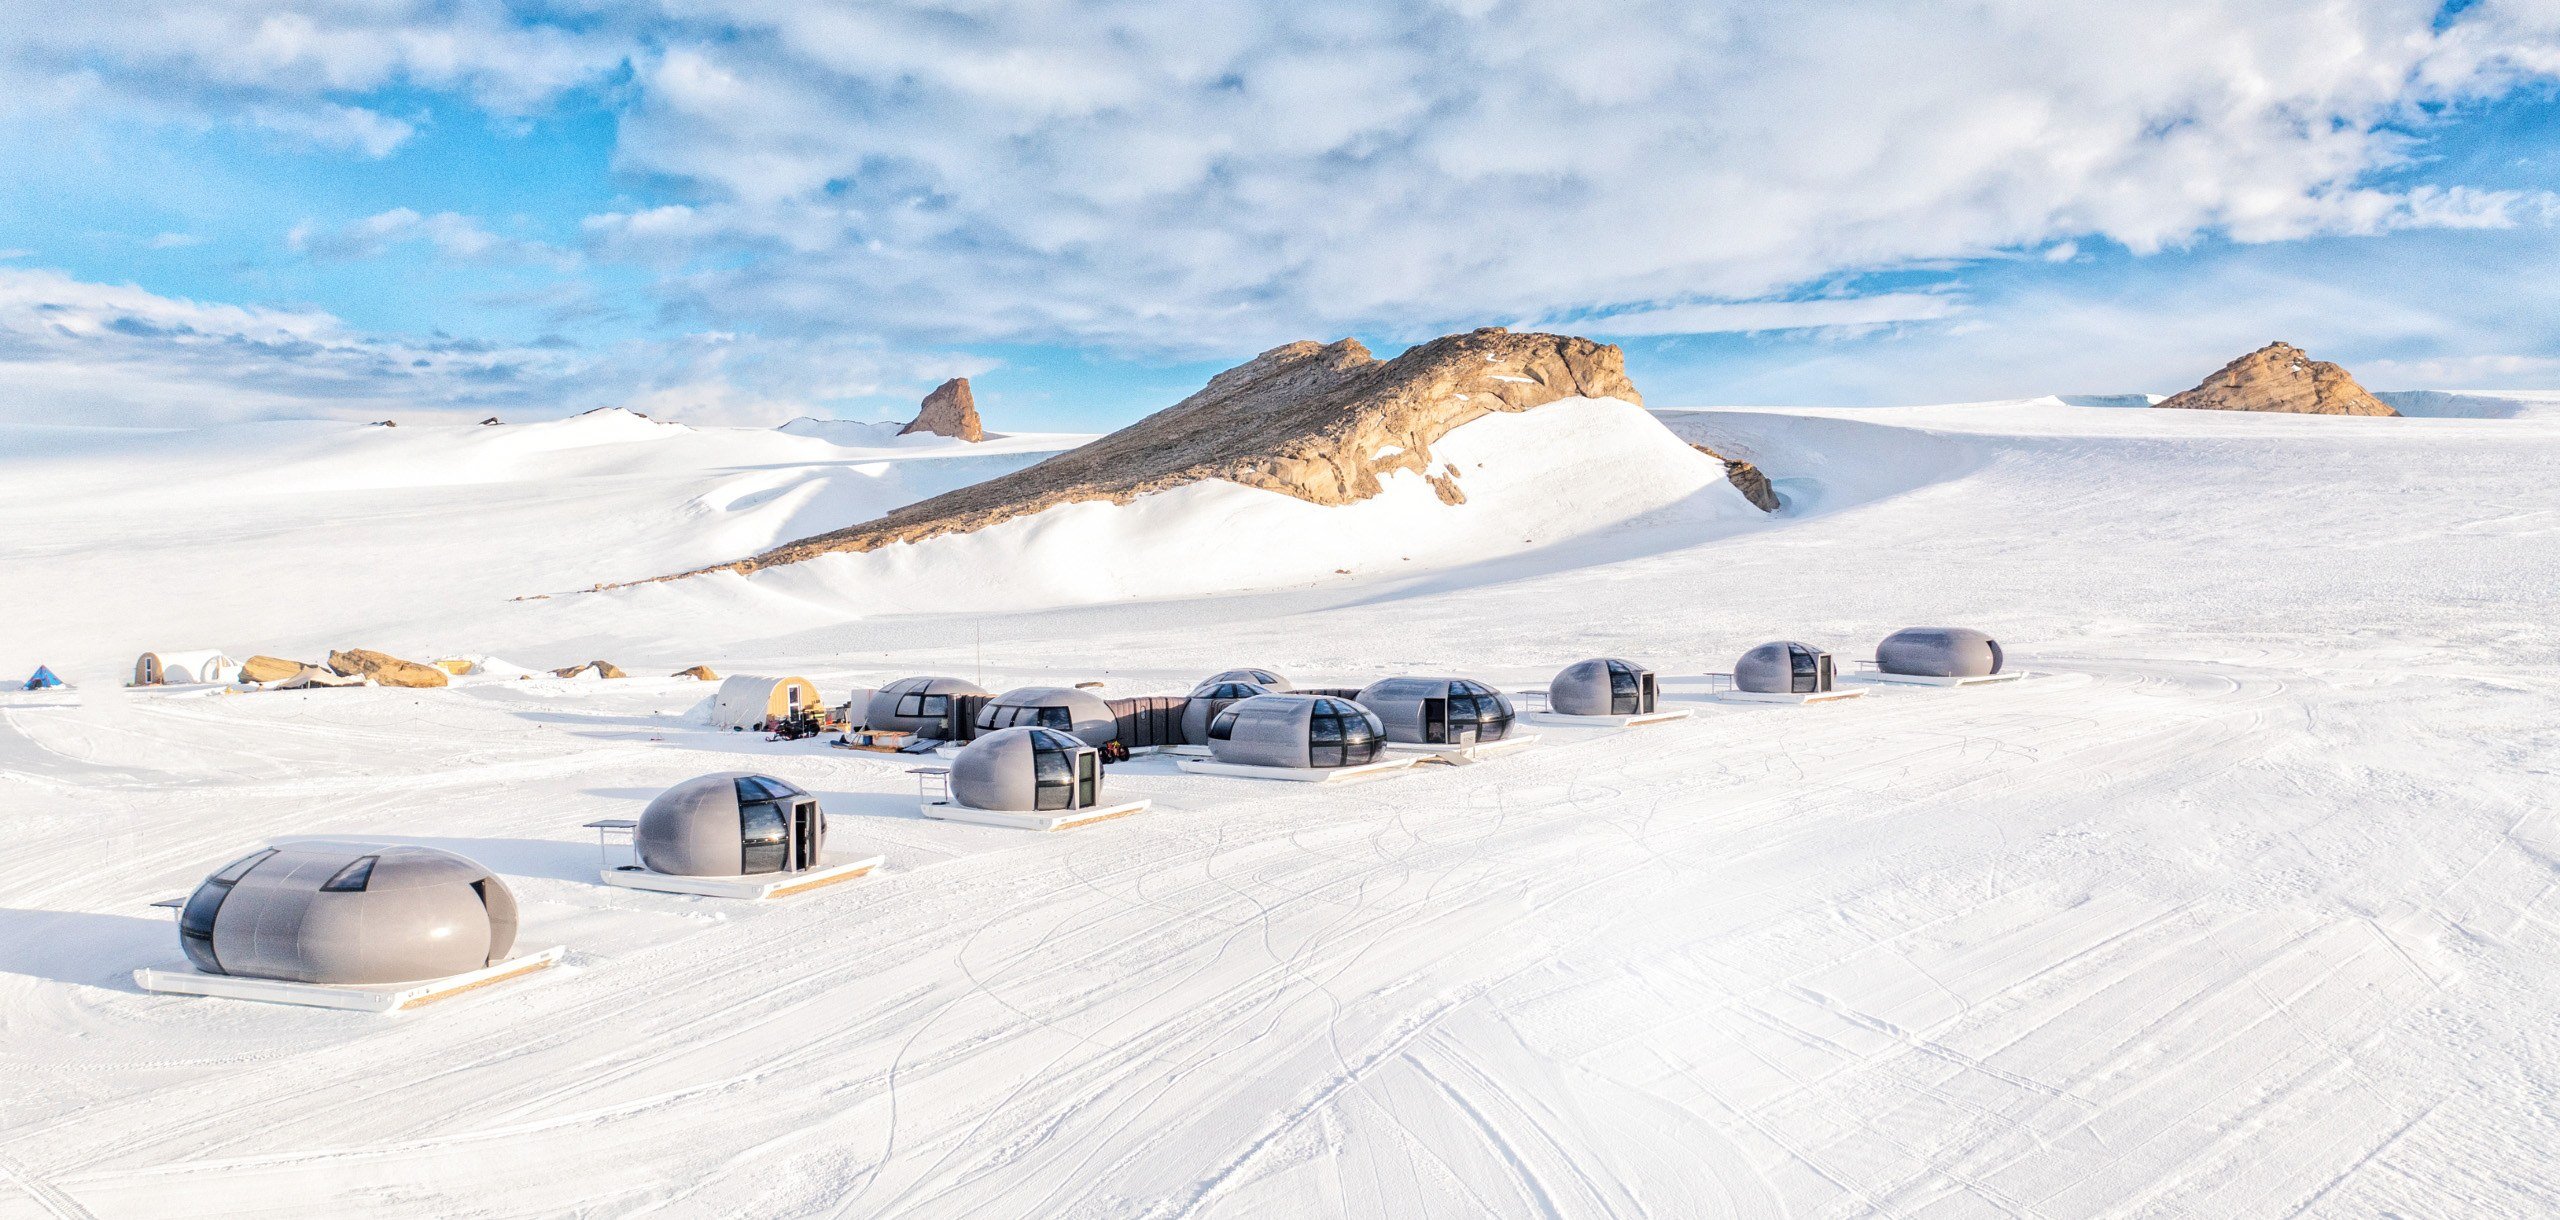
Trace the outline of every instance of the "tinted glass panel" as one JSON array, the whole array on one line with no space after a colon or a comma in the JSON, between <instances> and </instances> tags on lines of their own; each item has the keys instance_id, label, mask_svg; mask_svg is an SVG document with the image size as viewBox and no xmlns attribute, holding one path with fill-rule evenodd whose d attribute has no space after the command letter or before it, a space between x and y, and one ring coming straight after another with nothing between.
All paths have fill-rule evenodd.
<instances>
[{"instance_id":1,"label":"tinted glass panel","mask_svg":"<svg viewBox=\"0 0 2560 1220\"><path fill-rule=\"evenodd\" d=\"M949 715L949 695L923 695L919 700L922 710L920 714L927 717L939 717Z\"/></svg>"},{"instance_id":2,"label":"tinted glass panel","mask_svg":"<svg viewBox=\"0 0 2560 1220\"><path fill-rule=\"evenodd\" d=\"M779 872L786 866L788 854L788 823L783 805L771 801L741 805L742 871L749 873Z\"/></svg>"},{"instance_id":3,"label":"tinted glass panel","mask_svg":"<svg viewBox=\"0 0 2560 1220\"><path fill-rule=\"evenodd\" d=\"M217 911L233 888L230 882L214 880L201 885L183 907L180 918L182 947L192 964L206 973L224 973L213 949L212 937Z\"/></svg>"},{"instance_id":4,"label":"tinted glass panel","mask_svg":"<svg viewBox=\"0 0 2560 1220\"><path fill-rule=\"evenodd\" d=\"M258 864L275 854L275 849L265 849L242 858L228 865L213 875L210 879L226 883L233 883L239 880Z\"/></svg>"},{"instance_id":5,"label":"tinted glass panel","mask_svg":"<svg viewBox=\"0 0 2560 1220\"><path fill-rule=\"evenodd\" d=\"M900 697L896 706L896 716L912 718L923 716L923 696L915 694L908 694Z\"/></svg>"},{"instance_id":6,"label":"tinted glass panel","mask_svg":"<svg viewBox=\"0 0 2560 1220\"><path fill-rule=\"evenodd\" d=\"M369 855L350 863L321 886L322 892L360 892L366 889L378 857Z\"/></svg>"},{"instance_id":7,"label":"tinted glass panel","mask_svg":"<svg viewBox=\"0 0 2560 1220\"><path fill-rule=\"evenodd\" d=\"M1217 713L1213 719L1208 732L1209 737L1214 740L1231 740L1239 715L1237 708L1231 707Z\"/></svg>"},{"instance_id":8,"label":"tinted glass panel","mask_svg":"<svg viewBox=\"0 0 2560 1220\"><path fill-rule=\"evenodd\" d=\"M1068 709L1057 707L1045 707L1036 709L1040 726L1063 730L1071 729L1073 723L1071 714Z\"/></svg>"},{"instance_id":9,"label":"tinted glass panel","mask_svg":"<svg viewBox=\"0 0 2560 1220\"><path fill-rule=\"evenodd\" d=\"M1318 714L1311 719L1309 741L1318 744L1339 744L1343 739L1344 727L1343 720L1340 716Z\"/></svg>"},{"instance_id":10,"label":"tinted glass panel","mask_svg":"<svg viewBox=\"0 0 2560 1220\"><path fill-rule=\"evenodd\" d=\"M1047 811L1062 810L1073 807L1075 772L1074 753L1062 750L1041 750L1034 753L1035 809Z\"/></svg>"}]
</instances>

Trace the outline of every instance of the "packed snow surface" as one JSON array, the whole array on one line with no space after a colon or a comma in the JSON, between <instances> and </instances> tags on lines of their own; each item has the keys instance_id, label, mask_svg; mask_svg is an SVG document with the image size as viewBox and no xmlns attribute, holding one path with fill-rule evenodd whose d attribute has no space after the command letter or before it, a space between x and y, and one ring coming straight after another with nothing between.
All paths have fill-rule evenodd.
<instances>
[{"instance_id":1,"label":"packed snow surface","mask_svg":"<svg viewBox=\"0 0 2560 1220\"><path fill-rule=\"evenodd\" d=\"M53 665L81 690L0 705L0 1216L217 1215L1639 1216L2544 1215L2560 1205L2560 907L2559 417L2337 418L2132 410L2044 401L1906 409L1658 411L1671 431L1760 464L1789 507L1738 515L1637 424L1639 494L1460 469L1469 505L1396 501L1314 518L1222 493L1025 525L1023 538L956 539L930 567L983 568L966 604L934 603L896 567L569 592L718 559L908 499L1037 452L700 429L613 418L483 431L288 425L149 435L20 428L0 452L0 666ZM712 687L659 676L686 665L812 676L826 692L938 671L1004 686L1101 680L1108 695L1177 692L1214 669L1261 664L1313 685L1431 671L1533 691L1565 663L1599 654L1649 662L1692 719L1622 731L1544 726L1534 749L1342 788L1214 780L1148 758L1110 770L1110 791L1155 800L1147 814L1053 835L921 820L908 760L710 731L684 719ZM369 836L456 849L502 872L524 902L523 947L568 946L566 966L393 1019L138 992L129 972L180 960L166 899L241 852L290 835ZM880 875L769 907L602 887L585 821L631 816L665 784L723 768L773 771L823 797L836 850L886 855ZM1987 628L2036 679L1974 690L1895 688L1816 708L1713 703L1709 676L1764 639L1799 638L1861 660L1888 631L1923 623ZM120 691L133 654L163 644L297 655L330 643L556 667L602 655L632 679L466 678L451 690ZM1171 543L1219 512L1226 546L1263 564L1253 593L1209 597L1233 568L1062 582L1074 546ZM1416 528L1452 551L1391 555L1368 540ZM1338 552L1269 530L1348 525Z\"/></svg>"}]
</instances>

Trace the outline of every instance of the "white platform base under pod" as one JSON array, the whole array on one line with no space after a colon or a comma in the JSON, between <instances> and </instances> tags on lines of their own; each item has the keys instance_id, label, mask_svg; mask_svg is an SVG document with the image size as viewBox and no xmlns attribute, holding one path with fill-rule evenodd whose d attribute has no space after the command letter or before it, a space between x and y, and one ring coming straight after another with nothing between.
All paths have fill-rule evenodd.
<instances>
[{"instance_id":1,"label":"white platform base under pod","mask_svg":"<svg viewBox=\"0 0 2560 1220\"><path fill-rule=\"evenodd\" d=\"M1188 758L1177 759L1177 767L1188 773L1230 777L1308 783L1333 783L1346 782L1410 768L1420 759L1408 756L1382 759L1363 765L1331 768L1300 768L1233 764Z\"/></svg>"},{"instance_id":2,"label":"white platform base under pod","mask_svg":"<svg viewBox=\"0 0 2560 1220\"><path fill-rule=\"evenodd\" d=\"M1539 738L1535 733L1507 737L1497 741L1465 745L1393 742L1387 743L1386 748L1389 752L1418 755L1427 760L1435 760L1461 765L1476 762L1495 755L1528 747L1538 742Z\"/></svg>"},{"instance_id":3,"label":"white platform base under pod","mask_svg":"<svg viewBox=\"0 0 2560 1220\"><path fill-rule=\"evenodd\" d=\"M1788 693L1725 691L1717 693L1717 699L1729 701L1788 704L1808 704L1834 701L1862 697L1867 691L1853 688L1811 693Z\"/></svg>"},{"instance_id":4,"label":"white platform base under pod","mask_svg":"<svg viewBox=\"0 0 2560 1220\"><path fill-rule=\"evenodd\" d=\"M994 826L1045 831L1065 830L1136 814L1151 807L1151 800L1142 798L1134 801L1056 813L984 810L948 802L923 802L919 808L926 817Z\"/></svg>"},{"instance_id":5,"label":"white platform base under pod","mask_svg":"<svg viewBox=\"0 0 2560 1220\"><path fill-rule=\"evenodd\" d=\"M657 873L636 867L605 869L600 875L605 884L645 891L759 901L790 897L863 876L883 864L884 857L876 856L847 861L841 861L801 872L733 877L692 877Z\"/></svg>"},{"instance_id":6,"label":"white platform base under pod","mask_svg":"<svg viewBox=\"0 0 2560 1220\"><path fill-rule=\"evenodd\" d=\"M1958 677L1898 674L1877 671L1858 674L1861 679L1874 682L1945 687L1973 686L2015 681L2029 676L2025 671L2016 671L1987 675Z\"/></svg>"},{"instance_id":7,"label":"white platform base under pod","mask_svg":"<svg viewBox=\"0 0 2560 1220\"><path fill-rule=\"evenodd\" d=\"M557 946L471 971L423 982L373 985L320 984L204 973L193 969L143 969L133 972L134 981L145 990L156 993L207 996L381 1014L396 1014L471 991L508 982L556 965L566 950Z\"/></svg>"},{"instance_id":8,"label":"white platform base under pod","mask_svg":"<svg viewBox=\"0 0 2560 1220\"><path fill-rule=\"evenodd\" d=\"M1530 717L1539 722L1563 725L1583 725L1597 727L1628 727L1672 721L1692 717L1693 709L1679 708L1632 715L1577 715L1547 711L1529 713Z\"/></svg>"}]
</instances>

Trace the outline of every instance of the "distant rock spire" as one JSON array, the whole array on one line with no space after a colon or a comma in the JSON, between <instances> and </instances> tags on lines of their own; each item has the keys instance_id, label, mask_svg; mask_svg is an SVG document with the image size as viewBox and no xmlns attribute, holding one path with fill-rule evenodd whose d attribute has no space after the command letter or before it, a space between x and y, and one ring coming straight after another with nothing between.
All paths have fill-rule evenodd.
<instances>
[{"instance_id":1,"label":"distant rock spire","mask_svg":"<svg viewBox=\"0 0 2560 1220\"><path fill-rule=\"evenodd\" d=\"M899 435L923 432L974 442L982 441L984 434L969 381L963 377L948 379L924 398L918 416L902 429Z\"/></svg>"},{"instance_id":2,"label":"distant rock spire","mask_svg":"<svg viewBox=\"0 0 2560 1220\"><path fill-rule=\"evenodd\" d=\"M2337 364L2313 360L2302 350L2280 340L2229 363L2196 387L2159 402L2158 408L2172 408L2368 416L2395 416L2399 413L2364 390L2347 371Z\"/></svg>"}]
</instances>

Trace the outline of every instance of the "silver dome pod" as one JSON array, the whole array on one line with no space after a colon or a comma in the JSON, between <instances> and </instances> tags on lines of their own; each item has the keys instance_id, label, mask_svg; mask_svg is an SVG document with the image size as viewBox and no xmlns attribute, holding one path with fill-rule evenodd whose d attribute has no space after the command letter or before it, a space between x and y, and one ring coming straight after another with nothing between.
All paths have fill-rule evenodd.
<instances>
[{"instance_id":1,"label":"silver dome pod","mask_svg":"<svg viewBox=\"0 0 2560 1220\"><path fill-rule=\"evenodd\" d=\"M989 811L1056 812L1092 807L1100 803L1100 752L1075 735L1050 728L1023 726L995 729L964 746L950 764L948 783L951 799L964 807Z\"/></svg>"},{"instance_id":2,"label":"silver dome pod","mask_svg":"<svg viewBox=\"0 0 2560 1220\"><path fill-rule=\"evenodd\" d=\"M1357 701L1382 721L1388 741L1424 745L1472 745L1502 741L1515 724L1515 710L1508 697L1489 685L1461 678L1392 678L1373 683L1361 691Z\"/></svg>"},{"instance_id":3,"label":"silver dome pod","mask_svg":"<svg viewBox=\"0 0 2560 1220\"><path fill-rule=\"evenodd\" d=\"M1945 678L1986 677L2001 672L2005 659L1999 644L1985 632L1967 628L1915 627L1894 632L1877 645L1875 658L1879 670L1888 674Z\"/></svg>"},{"instance_id":4,"label":"silver dome pod","mask_svg":"<svg viewBox=\"0 0 2560 1220\"><path fill-rule=\"evenodd\" d=\"M953 736L953 730L963 727L952 721L956 700L966 697L983 697L989 694L980 686L959 678L926 676L901 679L879 688L869 701L865 723L870 729L902 731L928 737Z\"/></svg>"},{"instance_id":5,"label":"silver dome pod","mask_svg":"<svg viewBox=\"0 0 2560 1220\"><path fill-rule=\"evenodd\" d=\"M1647 715L1657 711L1658 685L1654 672L1627 660L1611 658L1596 658L1571 664L1557 674L1548 687L1548 710L1559 714L1577 716L1626 716Z\"/></svg>"},{"instance_id":6,"label":"silver dome pod","mask_svg":"<svg viewBox=\"0 0 2560 1220\"><path fill-rule=\"evenodd\" d=\"M1814 694L1834 690L1835 666L1831 654L1801 643L1781 641L1764 644L1748 651L1735 664L1732 677L1735 689L1745 692L1771 694Z\"/></svg>"},{"instance_id":7,"label":"silver dome pod","mask_svg":"<svg viewBox=\"0 0 2560 1220\"><path fill-rule=\"evenodd\" d=\"M817 867L822 857L826 827L824 814L815 798L795 785L772 777L741 772L723 772L674 784L649 803L633 830L633 847L642 865L651 872L685 877L728 877L799 872Z\"/></svg>"},{"instance_id":8,"label":"silver dome pod","mask_svg":"<svg viewBox=\"0 0 2560 1220\"><path fill-rule=\"evenodd\" d=\"M1386 744L1386 732L1377 715L1353 701L1327 696L1276 693L1250 697L1227 707L1213 719L1207 735L1212 757L1221 763L1249 766L1322 769L1360 766L1377 761Z\"/></svg>"},{"instance_id":9,"label":"silver dome pod","mask_svg":"<svg viewBox=\"0 0 2560 1220\"><path fill-rule=\"evenodd\" d=\"M1245 667L1220 672L1200 681L1199 688L1228 683L1248 683L1259 686L1272 693L1287 693L1293 688L1285 678L1270 670L1253 667Z\"/></svg>"},{"instance_id":10,"label":"silver dome pod","mask_svg":"<svg viewBox=\"0 0 2560 1220\"><path fill-rule=\"evenodd\" d=\"M1192 745L1207 745L1209 728L1217 715L1233 704L1260 695L1274 693L1271 689L1254 683L1242 681L1218 681L1205 683L1192 691L1183 708L1180 729L1183 742Z\"/></svg>"},{"instance_id":11,"label":"silver dome pod","mask_svg":"<svg viewBox=\"0 0 2560 1220\"><path fill-rule=\"evenodd\" d=\"M416 982L479 970L504 960L517 937L517 905L508 887L486 868L462 856L428 847L308 842L270 847L228 864L201 883L182 906L179 923L182 948L198 970L210 974L306 983L359 985Z\"/></svg>"},{"instance_id":12,"label":"silver dome pod","mask_svg":"<svg viewBox=\"0 0 2560 1220\"><path fill-rule=\"evenodd\" d=\"M981 732L1017 727L1042 727L1072 734L1092 746L1100 747L1118 738L1118 720L1109 703L1089 690L1064 687L1028 687L1010 691L990 698L977 714L976 727Z\"/></svg>"}]
</instances>

